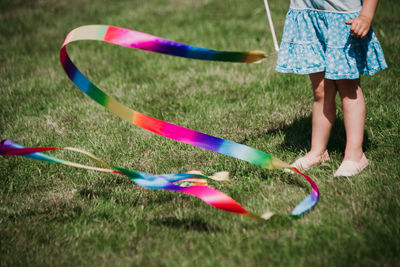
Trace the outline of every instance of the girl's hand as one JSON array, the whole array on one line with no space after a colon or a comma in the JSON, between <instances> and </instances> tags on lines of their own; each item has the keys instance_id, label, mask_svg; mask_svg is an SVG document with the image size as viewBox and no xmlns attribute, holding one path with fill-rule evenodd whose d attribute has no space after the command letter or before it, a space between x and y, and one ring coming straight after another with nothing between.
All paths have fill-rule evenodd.
<instances>
[{"instance_id":1,"label":"girl's hand","mask_svg":"<svg viewBox=\"0 0 400 267\"><path fill-rule=\"evenodd\" d=\"M350 32L351 33L356 36L360 38L364 38L367 34L369 31L372 20L365 16L361 15L360 16L353 19L345 22L347 25L351 25Z\"/></svg>"}]
</instances>

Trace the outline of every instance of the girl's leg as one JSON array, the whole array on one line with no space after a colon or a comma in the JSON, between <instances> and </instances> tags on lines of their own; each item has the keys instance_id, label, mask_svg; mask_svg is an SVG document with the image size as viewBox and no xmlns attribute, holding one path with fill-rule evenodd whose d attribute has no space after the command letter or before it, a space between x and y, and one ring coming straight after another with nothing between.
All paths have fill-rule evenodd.
<instances>
[{"instance_id":1,"label":"girl's leg","mask_svg":"<svg viewBox=\"0 0 400 267\"><path fill-rule=\"evenodd\" d=\"M324 78L325 72L310 74L314 97L312 119L312 133L311 148L306 156L311 157L319 156L325 152L332 126L335 120L336 114L335 98L337 91L335 81Z\"/></svg>"},{"instance_id":2,"label":"girl's leg","mask_svg":"<svg viewBox=\"0 0 400 267\"><path fill-rule=\"evenodd\" d=\"M366 108L364 96L360 86L360 79L351 80L348 79L344 80L337 80L336 83L342 103L345 128L346 132L346 146L345 150L344 161L348 161L359 162L363 156L362 146L363 142L366 111Z\"/></svg>"},{"instance_id":3,"label":"girl's leg","mask_svg":"<svg viewBox=\"0 0 400 267\"><path fill-rule=\"evenodd\" d=\"M293 166L300 170L305 170L318 163L329 160L329 156L326 149L332 126L336 116L336 111L335 98L337 91L335 82L324 78L325 72L309 74L312 85L314 97L312 121L312 132L311 149L306 155L296 160L292 165Z\"/></svg>"}]
</instances>

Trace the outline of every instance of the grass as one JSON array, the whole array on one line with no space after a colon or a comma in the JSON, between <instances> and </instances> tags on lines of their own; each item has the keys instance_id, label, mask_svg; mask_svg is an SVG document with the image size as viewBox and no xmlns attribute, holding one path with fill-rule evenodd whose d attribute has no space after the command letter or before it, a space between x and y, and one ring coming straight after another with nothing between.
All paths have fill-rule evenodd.
<instances>
[{"instance_id":1,"label":"grass","mask_svg":"<svg viewBox=\"0 0 400 267\"><path fill-rule=\"evenodd\" d=\"M15 157L0 158L0 262L1 266L38 265L124 265L199 266L314 265L400 265L400 195L399 132L400 20L398 16L400 9L395 0L381 1L373 26L384 49L389 68L371 77L363 77L362 82L368 109L365 134L365 151L372 164L360 175L350 179L333 179L332 174L342 160L345 141L342 113L338 104L338 115L329 145L333 160L309 171L321 189L321 201L311 212L296 221L282 215L262 224L214 209L195 198L168 192L143 190L125 178L92 172ZM127 123L110 113L80 92L67 78L58 62L58 51L67 33L75 27L88 24L108 24L134 29L177 41L209 48L232 50L262 49L270 53L273 48L262 1L217 1L201 0L95 1L16 0L0 2L0 136L27 146L73 146L87 150L115 165L152 173L168 173L199 169L208 174L223 170L230 171L233 182L229 184L212 183L215 187L227 193L252 211L262 213L268 209L288 214L294 206L309 193L309 187L301 178L278 171L268 171L241 161L159 137ZM202 62L137 51L97 42L82 42L70 45L69 52L80 69L99 86L122 102L140 112L196 130L252 146L290 162L309 148L312 94L307 76L279 74L273 71L275 60L272 56L262 64L254 65ZM280 37L288 2L270 1L276 28ZM85 159L76 154L55 152L56 156L85 163Z\"/></svg>"}]
</instances>

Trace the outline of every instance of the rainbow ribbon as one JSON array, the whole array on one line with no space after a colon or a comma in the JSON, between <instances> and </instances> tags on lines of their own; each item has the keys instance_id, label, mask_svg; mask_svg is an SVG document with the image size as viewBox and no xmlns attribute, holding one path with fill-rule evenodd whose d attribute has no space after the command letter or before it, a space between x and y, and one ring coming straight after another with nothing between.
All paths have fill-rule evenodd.
<instances>
[{"instance_id":1,"label":"rainbow ribbon","mask_svg":"<svg viewBox=\"0 0 400 267\"><path fill-rule=\"evenodd\" d=\"M171 191L175 191L190 195L196 196L210 205L222 210L246 216L256 220L265 220L272 216L272 213L267 213L262 216L257 215L243 208L240 204L224 193L207 185L206 179L220 180L227 180L228 176L227 172L223 172L217 173L212 176L208 176L198 173L180 173L155 175L128 169L113 166L92 155L92 154L82 150L70 147L38 147L26 148L9 140L3 140L0 145L0 154L7 156L23 156L28 158L80 168L108 173L113 173L128 176L134 182L140 186L150 189L161 189ZM61 149L82 153L94 161L107 168L102 168L94 167L64 160L41 153L46 151L59 150Z\"/></svg>"},{"instance_id":2,"label":"rainbow ribbon","mask_svg":"<svg viewBox=\"0 0 400 267\"><path fill-rule=\"evenodd\" d=\"M65 46L73 41L88 40L96 40L129 47L175 56L202 60L235 62L256 63L261 61L267 56L261 51L239 52L230 52L207 49L179 43L137 31L106 25L87 25L72 30L65 39L60 51L60 61L67 75L75 85L95 101L123 119L149 131L180 142L200 147L252 163L267 169L278 169L283 168L290 169L306 178L312 188L311 194L298 204L291 213L292 216L298 216L306 212L318 203L319 191L317 185L311 178L284 162L262 151L237 143L202 133L148 116L133 110L123 105L102 91L83 75L70 59ZM64 161L39 153L46 151L58 149L70 149L85 154L97 162L110 168L104 169L86 166L86 168L126 175L139 185L147 188L177 191L196 196L216 208L246 216L258 220L266 220L273 214L270 213L260 216L246 210L235 201L225 194L213 188L196 184L192 179L216 178L202 175L184 174L153 175L111 166L90 154L81 150L70 148L25 148L10 141L5 140L0 148L0 154L7 155L18 155L83 168L80 164ZM176 182L183 182L186 178L189 186L181 186Z\"/></svg>"}]
</instances>

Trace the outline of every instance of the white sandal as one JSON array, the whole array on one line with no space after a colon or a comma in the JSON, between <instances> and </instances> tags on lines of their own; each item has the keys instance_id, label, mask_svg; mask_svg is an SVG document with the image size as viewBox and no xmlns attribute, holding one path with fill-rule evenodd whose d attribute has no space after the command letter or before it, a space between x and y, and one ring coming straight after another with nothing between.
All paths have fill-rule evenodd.
<instances>
[{"instance_id":1,"label":"white sandal","mask_svg":"<svg viewBox=\"0 0 400 267\"><path fill-rule=\"evenodd\" d=\"M310 158L305 156L298 159L292 164L290 166L297 168L299 171L306 170L319 163L330 161L330 158L327 150L325 150L325 152L320 155L313 158Z\"/></svg>"},{"instance_id":2,"label":"white sandal","mask_svg":"<svg viewBox=\"0 0 400 267\"><path fill-rule=\"evenodd\" d=\"M366 157L364 153L361 158L358 162L354 161L347 160L343 161L337 170L334 174L334 177L338 177L342 176L347 177L353 176L358 174L364 169L367 167L369 163L367 158Z\"/></svg>"}]
</instances>

